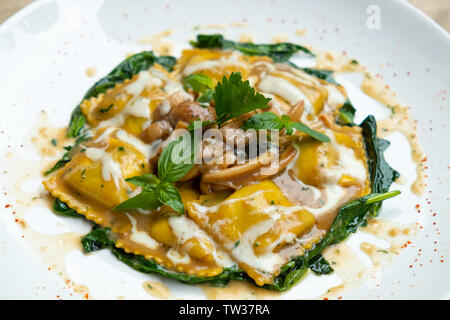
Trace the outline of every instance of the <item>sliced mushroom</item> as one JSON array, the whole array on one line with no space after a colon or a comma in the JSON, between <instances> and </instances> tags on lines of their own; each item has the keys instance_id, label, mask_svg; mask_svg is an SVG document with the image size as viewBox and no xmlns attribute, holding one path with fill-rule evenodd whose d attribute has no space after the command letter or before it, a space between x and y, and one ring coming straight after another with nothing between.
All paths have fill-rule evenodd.
<instances>
[{"instance_id":1,"label":"sliced mushroom","mask_svg":"<svg viewBox=\"0 0 450 320\"><path fill-rule=\"evenodd\" d=\"M171 109L183 103L185 103L193 100L193 98L187 93L182 90L179 90L169 96L164 100L159 103L154 111L152 116L155 121L163 119L170 113Z\"/></svg>"},{"instance_id":2,"label":"sliced mushroom","mask_svg":"<svg viewBox=\"0 0 450 320\"><path fill-rule=\"evenodd\" d=\"M181 121L189 124L192 121L198 120L199 121L211 121L215 120L215 116L214 111L210 108L205 108L199 105L197 102L187 101L172 108L168 116L168 120L172 126L176 126L179 121Z\"/></svg>"},{"instance_id":3,"label":"sliced mushroom","mask_svg":"<svg viewBox=\"0 0 450 320\"><path fill-rule=\"evenodd\" d=\"M296 122L300 121L300 119L304 111L304 100L301 100L301 101L291 108L287 114L287 116L289 116L291 121L295 121Z\"/></svg>"},{"instance_id":4,"label":"sliced mushroom","mask_svg":"<svg viewBox=\"0 0 450 320\"><path fill-rule=\"evenodd\" d=\"M150 126L143 130L143 131L140 135L141 139L145 142L150 143L159 139L164 139L168 136L169 136L173 129L173 128L169 123L169 122L165 120L160 120L162 121L157 121L152 123Z\"/></svg>"},{"instance_id":5,"label":"sliced mushroom","mask_svg":"<svg viewBox=\"0 0 450 320\"><path fill-rule=\"evenodd\" d=\"M246 163L241 165L237 165L226 169L207 173L202 177L202 181L206 183L223 184L224 182L228 185L233 181L233 185L242 184L246 180L260 180L268 177L270 175L263 175L260 170L264 167L270 168L271 154L267 152ZM276 174L285 168L296 155L297 151L293 146L289 146L282 154L277 167L271 172L270 176Z\"/></svg>"}]
</instances>

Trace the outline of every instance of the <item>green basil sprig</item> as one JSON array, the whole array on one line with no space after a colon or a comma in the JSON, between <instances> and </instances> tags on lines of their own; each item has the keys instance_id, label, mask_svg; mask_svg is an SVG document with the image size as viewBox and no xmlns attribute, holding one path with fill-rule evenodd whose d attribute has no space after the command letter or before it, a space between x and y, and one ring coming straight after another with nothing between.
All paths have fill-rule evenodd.
<instances>
[{"instance_id":1,"label":"green basil sprig","mask_svg":"<svg viewBox=\"0 0 450 320\"><path fill-rule=\"evenodd\" d=\"M165 204L180 214L184 214L184 206L180 195L177 189L172 183L184 177L194 166L194 161L195 153L193 149L193 144L191 140L191 135L184 135L173 141L163 150L158 160L158 176L151 174L146 174L129 178L126 181L142 188L142 192L118 205L114 210L123 210L138 209L153 210Z\"/></svg>"},{"instance_id":2,"label":"green basil sprig","mask_svg":"<svg viewBox=\"0 0 450 320\"><path fill-rule=\"evenodd\" d=\"M274 113L270 112L263 112L252 116L249 120L244 123L244 130L252 129L256 129L279 130L286 129L286 134L290 135L293 133L293 129L300 131L309 135L319 141L324 142L329 142L330 138L326 135L320 132L314 130L302 123L291 121L289 116L283 115L280 117Z\"/></svg>"}]
</instances>

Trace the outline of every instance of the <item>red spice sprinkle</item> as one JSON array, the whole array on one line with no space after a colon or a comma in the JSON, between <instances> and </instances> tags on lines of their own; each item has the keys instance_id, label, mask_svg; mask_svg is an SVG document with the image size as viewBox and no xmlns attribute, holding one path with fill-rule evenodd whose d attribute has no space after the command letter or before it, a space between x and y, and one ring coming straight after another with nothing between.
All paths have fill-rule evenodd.
<instances>
[{"instance_id":1,"label":"red spice sprinkle","mask_svg":"<svg viewBox=\"0 0 450 320\"><path fill-rule=\"evenodd\" d=\"M6 208L12 207L11 206L10 204L6 204L5 207Z\"/></svg>"},{"instance_id":2,"label":"red spice sprinkle","mask_svg":"<svg viewBox=\"0 0 450 320\"><path fill-rule=\"evenodd\" d=\"M414 266L411 265L408 267L412 268Z\"/></svg>"}]
</instances>

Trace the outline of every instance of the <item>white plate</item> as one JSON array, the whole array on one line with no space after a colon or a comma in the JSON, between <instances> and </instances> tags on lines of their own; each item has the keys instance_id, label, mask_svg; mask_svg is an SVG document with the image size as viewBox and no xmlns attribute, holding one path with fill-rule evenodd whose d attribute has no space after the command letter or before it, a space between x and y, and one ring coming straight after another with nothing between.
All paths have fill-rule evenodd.
<instances>
[{"instance_id":1,"label":"white plate","mask_svg":"<svg viewBox=\"0 0 450 320\"><path fill-rule=\"evenodd\" d=\"M0 27L0 150L2 154L9 151L29 157L36 157L24 150L29 144L29 131L35 125L41 110L47 110L52 122L59 126L66 125L71 111L89 86L125 57L127 53L149 49L149 44L138 43L138 39L172 28L176 30L171 39L187 47L186 40L201 32L222 32L232 39L244 32L254 32L258 42L270 41L275 35L288 34L291 40L320 48L346 52L366 65L372 72L381 74L398 94L405 105L411 106L411 113L418 120L419 136L428 157L428 188L423 198L417 198L409 192L407 186L393 186L404 191L401 197L386 203L381 217L403 222L418 222L423 228L387 269L377 275L373 281L344 293L343 298L372 299L448 298L450 289L449 264L450 255L449 194L450 153L446 141L449 137L450 39L448 34L428 18L404 2L391 0L325 1L151 1L87 0L83 1L37 1L15 15ZM15 195L4 191L8 173L4 173L7 164L2 155L0 178L0 298L79 298L56 273L48 270L48 265L41 262L21 237L23 233L14 221L13 207L5 207ZM86 257L74 250L65 258L66 268L74 281L88 286L93 298L152 298L141 289L143 280L160 278L138 273L117 261L106 251ZM86 232L88 225L54 216L41 207L36 209L27 223L41 232L51 234L71 231ZM388 160L411 181L415 174L403 159L410 155L401 138L392 136L393 146L387 155ZM309 278L287 293L286 298L313 298L321 294L319 282L329 285L335 278ZM204 298L200 288L162 279L176 298ZM370 15L366 10L371 4L378 7L381 19L380 29L368 29L366 22ZM227 24L245 21L249 26L193 30L196 25ZM93 78L86 77L85 69L94 66L98 74ZM306 28L307 34L300 38L294 32ZM415 204L420 204L421 214L416 211ZM33 183L26 186L33 190Z\"/></svg>"}]
</instances>

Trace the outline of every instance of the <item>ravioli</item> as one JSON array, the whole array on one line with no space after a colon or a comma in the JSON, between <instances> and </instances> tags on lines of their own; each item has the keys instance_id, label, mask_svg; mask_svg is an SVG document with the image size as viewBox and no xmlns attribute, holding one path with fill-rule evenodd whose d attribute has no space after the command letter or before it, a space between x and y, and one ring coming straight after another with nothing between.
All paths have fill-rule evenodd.
<instances>
[{"instance_id":1,"label":"ravioli","mask_svg":"<svg viewBox=\"0 0 450 320\"><path fill-rule=\"evenodd\" d=\"M126 178L149 172L148 157L151 146L145 145L122 129L110 127L99 131L98 135L89 142L81 146L82 150L61 170L44 182L44 186L53 196L58 198L69 206L101 226L108 227L113 231L116 240L115 245L125 251L144 256L148 259L152 259L162 266L192 275L203 276L213 276L221 273L224 265L230 264L226 254L217 249L207 235L200 230L193 222L184 217L179 217L166 207L162 207L156 212L121 212L113 209L136 191L135 187L125 182ZM191 189L182 189L181 194L184 201L198 198L198 193Z\"/></svg>"},{"instance_id":2,"label":"ravioli","mask_svg":"<svg viewBox=\"0 0 450 320\"><path fill-rule=\"evenodd\" d=\"M221 203L211 207L199 205L202 200L189 202L187 208L189 215L218 241L227 252L238 262L240 267L259 285L270 283L283 264L288 261L291 255L298 255L304 252L305 245L310 246L313 241L319 239L320 232L313 230L314 222L314 216L306 210L293 204L284 196L279 188L272 181L263 181L257 184L247 185L235 192Z\"/></svg>"},{"instance_id":3,"label":"ravioli","mask_svg":"<svg viewBox=\"0 0 450 320\"><path fill-rule=\"evenodd\" d=\"M114 245L124 251L155 262L169 271L205 278L221 275L231 268L245 274L259 286L271 285L287 264L317 245L326 235L341 206L352 200L370 194L371 185L365 144L360 126L336 124L335 119L340 107L348 100L344 87L326 81L284 62L274 62L269 56L244 54L236 50L197 49L184 50L171 73L156 63L147 70L138 70L129 78L118 81L114 87L80 103L80 111L86 122L83 133L93 136L78 145L71 159L60 169L44 181L44 186L51 194L99 226L111 228ZM176 129L189 128L191 121L200 120L206 126L221 130L232 129L235 138L241 136L249 139L242 127L249 117L263 110L256 109L219 127L216 122L217 112L210 84L204 90L210 94L209 98L183 86L183 80L186 76L198 74L208 77L213 86L236 71L257 92L271 99L265 111L269 111L280 117L289 117L288 121L301 123L329 138L326 142L297 127L290 136L285 129L279 129L281 139L276 151L286 163L279 165L278 171L264 176L256 173L261 161L268 152L251 159L248 171L237 161L240 155L234 148L234 141L218 142L211 138L204 145L222 148L229 163L196 164L186 175L172 183L179 192L185 211L183 216L167 205L162 205L152 210L137 209L115 210L118 205L140 193L142 188L130 183L126 179L147 174L159 175L158 160L171 141L180 137ZM219 172L227 172L227 179L216 179Z\"/></svg>"}]
</instances>

